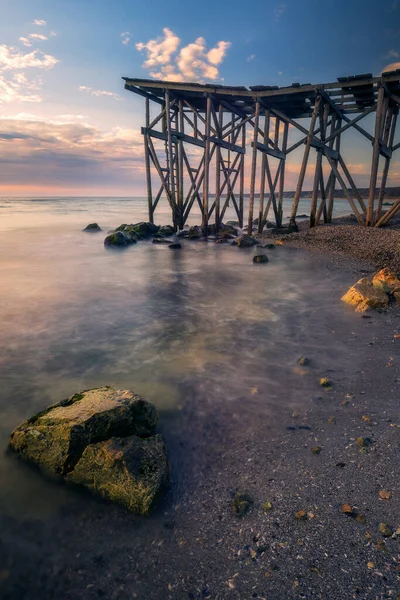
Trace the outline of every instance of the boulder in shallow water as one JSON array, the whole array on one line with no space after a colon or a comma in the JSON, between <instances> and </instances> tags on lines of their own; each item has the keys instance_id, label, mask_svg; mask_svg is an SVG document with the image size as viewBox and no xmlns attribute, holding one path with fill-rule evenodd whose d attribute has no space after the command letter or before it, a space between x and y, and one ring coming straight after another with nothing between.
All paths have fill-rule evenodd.
<instances>
[{"instance_id":1,"label":"boulder in shallow water","mask_svg":"<svg viewBox=\"0 0 400 600\"><path fill-rule=\"evenodd\" d=\"M125 247L132 244L135 244L137 241L135 237L129 234L124 231L115 231L115 232L108 234L104 240L104 246L121 247Z\"/></svg>"},{"instance_id":2,"label":"boulder in shallow water","mask_svg":"<svg viewBox=\"0 0 400 600\"><path fill-rule=\"evenodd\" d=\"M249 236L245 234L242 235L237 237L232 243L232 245L236 245L240 248L252 247L258 243L256 239L251 236Z\"/></svg>"},{"instance_id":3,"label":"boulder in shallow water","mask_svg":"<svg viewBox=\"0 0 400 600\"><path fill-rule=\"evenodd\" d=\"M158 419L158 413L154 406L133 392L126 390L116 390L106 386L82 392L50 407L24 422L10 436L10 447L24 459L37 465L45 472L63 477L67 480L84 485L93 491L122 504L134 512L145 513L168 480L168 463L161 435L153 435Z\"/></svg>"},{"instance_id":4,"label":"boulder in shallow water","mask_svg":"<svg viewBox=\"0 0 400 600\"><path fill-rule=\"evenodd\" d=\"M74 467L86 446L116 436L125 436L129 435L148 436L152 434L158 421L158 414L154 406L136 394L127 390L116 390L106 386L81 392L38 413L17 427L11 435L10 446L25 459L54 474L65 474Z\"/></svg>"},{"instance_id":5,"label":"boulder in shallow water","mask_svg":"<svg viewBox=\"0 0 400 600\"><path fill-rule=\"evenodd\" d=\"M260 255L255 255L253 258L253 263L267 263L268 261L268 257L264 254Z\"/></svg>"},{"instance_id":6,"label":"boulder in shallow water","mask_svg":"<svg viewBox=\"0 0 400 600\"><path fill-rule=\"evenodd\" d=\"M152 241L153 244L167 244L167 245L171 244L171 241L169 240L168 239L155 237Z\"/></svg>"},{"instance_id":7,"label":"boulder in shallow water","mask_svg":"<svg viewBox=\"0 0 400 600\"><path fill-rule=\"evenodd\" d=\"M145 439L135 436L122 438L114 437L108 440L87 446L74 470L67 475L67 481L82 485L107 499L124 505L128 510L140 514L146 514L163 488L167 484L169 476L169 467L162 435L154 435Z\"/></svg>"},{"instance_id":8,"label":"boulder in shallow water","mask_svg":"<svg viewBox=\"0 0 400 600\"><path fill-rule=\"evenodd\" d=\"M89 223L83 230L83 231L92 232L98 232L102 231L101 227L96 223Z\"/></svg>"},{"instance_id":9,"label":"boulder in shallow water","mask_svg":"<svg viewBox=\"0 0 400 600\"><path fill-rule=\"evenodd\" d=\"M400 291L400 280L397 275L394 271L388 268L384 268L374 275L372 282L373 286L381 289L388 294L392 294L396 291Z\"/></svg>"},{"instance_id":10,"label":"boulder in shallow water","mask_svg":"<svg viewBox=\"0 0 400 600\"><path fill-rule=\"evenodd\" d=\"M115 229L115 232L121 231L127 234L136 240L145 239L157 233L160 228L156 225L149 222L141 222L134 224L122 224Z\"/></svg>"},{"instance_id":11,"label":"boulder in shallow water","mask_svg":"<svg viewBox=\"0 0 400 600\"><path fill-rule=\"evenodd\" d=\"M203 237L203 232L201 228L201 227L197 226L193 226L189 227L188 234L188 239L198 239L202 237Z\"/></svg>"},{"instance_id":12,"label":"boulder in shallow water","mask_svg":"<svg viewBox=\"0 0 400 600\"><path fill-rule=\"evenodd\" d=\"M182 247L183 246L179 243L172 243L171 245L170 243L168 247L171 249L181 249Z\"/></svg>"},{"instance_id":13,"label":"boulder in shallow water","mask_svg":"<svg viewBox=\"0 0 400 600\"><path fill-rule=\"evenodd\" d=\"M174 229L171 225L165 225L159 227L158 231L153 234L153 236L159 238L170 237L175 234Z\"/></svg>"},{"instance_id":14,"label":"boulder in shallow water","mask_svg":"<svg viewBox=\"0 0 400 600\"><path fill-rule=\"evenodd\" d=\"M388 295L379 287L374 287L371 279L367 278L361 278L358 282L354 284L342 298L343 301L350 305L355 306L355 310L358 312L363 312L371 308L378 309L387 308L389 301Z\"/></svg>"}]
</instances>

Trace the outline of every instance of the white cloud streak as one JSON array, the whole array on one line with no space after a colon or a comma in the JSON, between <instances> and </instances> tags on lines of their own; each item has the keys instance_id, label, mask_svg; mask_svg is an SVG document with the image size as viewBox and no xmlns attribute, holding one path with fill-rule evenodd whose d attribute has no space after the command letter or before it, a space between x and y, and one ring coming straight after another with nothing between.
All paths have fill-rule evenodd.
<instances>
[{"instance_id":1,"label":"white cloud streak","mask_svg":"<svg viewBox=\"0 0 400 600\"><path fill-rule=\"evenodd\" d=\"M163 28L163 36L144 43L140 42L136 44L136 50L146 53L146 59L142 66L149 70L150 76L156 79L163 79L169 81L200 81L209 80L214 81L219 79L219 67L232 43L224 41L217 42L216 46L207 51L206 42L203 37L198 37L194 42L180 48L181 39L168 28Z\"/></svg>"},{"instance_id":2,"label":"white cloud streak","mask_svg":"<svg viewBox=\"0 0 400 600\"><path fill-rule=\"evenodd\" d=\"M122 100L121 96L112 92L111 92L104 90L93 89L92 87L83 85L78 87L79 91L85 92L93 96L97 97L102 96L113 97L113 98L118 100Z\"/></svg>"},{"instance_id":3,"label":"white cloud streak","mask_svg":"<svg viewBox=\"0 0 400 600\"><path fill-rule=\"evenodd\" d=\"M48 23L44 20L41 20L35 19L33 22L34 25L42 26L46 26L47 24Z\"/></svg>"},{"instance_id":4,"label":"white cloud streak","mask_svg":"<svg viewBox=\"0 0 400 600\"><path fill-rule=\"evenodd\" d=\"M246 60L248 62L252 61L253 59L254 61L255 55L256 54L253 54L249 56Z\"/></svg>"}]
</instances>

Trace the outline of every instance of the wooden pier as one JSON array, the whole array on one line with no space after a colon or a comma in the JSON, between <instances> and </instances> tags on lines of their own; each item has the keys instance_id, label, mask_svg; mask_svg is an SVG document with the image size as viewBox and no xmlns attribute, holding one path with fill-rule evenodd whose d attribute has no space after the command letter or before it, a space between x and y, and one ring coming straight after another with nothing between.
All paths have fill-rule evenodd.
<instances>
[{"instance_id":1,"label":"wooden pier","mask_svg":"<svg viewBox=\"0 0 400 600\"><path fill-rule=\"evenodd\" d=\"M338 78L337 82L325 84L294 84L289 87L264 86L236 87L125 78L125 88L145 98L145 124L143 128L149 220L154 223L154 214L159 202L165 198L170 205L174 228L183 229L194 204L198 203L202 217L202 226L206 235L210 223L215 223L217 231L229 205L233 207L241 228L247 223L248 233L252 234L254 218L261 233L270 213L278 227L282 226L283 201L285 189L285 171L292 152L302 146L303 153L289 221L294 226L311 153L315 152L314 179L310 202L310 228L322 221L331 222L336 188L341 189L360 225L380 227L388 222L400 209L400 200L384 212L383 203L392 155L400 146L395 137L400 101L400 69L374 77L370 74ZM346 133L352 130L366 138L371 148L368 198L362 198L342 153ZM370 115L375 120L372 134L360 122ZM245 215L245 197L250 197Z\"/></svg>"}]
</instances>

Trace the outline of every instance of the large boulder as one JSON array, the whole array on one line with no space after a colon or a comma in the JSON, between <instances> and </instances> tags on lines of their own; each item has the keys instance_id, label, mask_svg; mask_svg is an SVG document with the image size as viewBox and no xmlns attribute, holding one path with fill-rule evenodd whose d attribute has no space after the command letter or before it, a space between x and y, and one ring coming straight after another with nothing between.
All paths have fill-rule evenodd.
<instances>
[{"instance_id":1,"label":"large boulder","mask_svg":"<svg viewBox=\"0 0 400 600\"><path fill-rule=\"evenodd\" d=\"M107 235L104 241L104 246L119 247L125 247L136 243L137 241L135 237L124 231L116 231Z\"/></svg>"},{"instance_id":2,"label":"large boulder","mask_svg":"<svg viewBox=\"0 0 400 600\"><path fill-rule=\"evenodd\" d=\"M122 224L114 230L117 231L121 231L130 235L134 238L138 240L147 238L155 234L159 231L160 227L149 222L140 222L135 224Z\"/></svg>"},{"instance_id":3,"label":"large boulder","mask_svg":"<svg viewBox=\"0 0 400 600\"><path fill-rule=\"evenodd\" d=\"M244 234L242 235L237 237L232 243L232 245L236 245L240 248L251 247L257 244L258 243L256 239L254 237Z\"/></svg>"},{"instance_id":4,"label":"large boulder","mask_svg":"<svg viewBox=\"0 0 400 600\"><path fill-rule=\"evenodd\" d=\"M74 470L67 475L67 481L82 485L110 500L124 505L127 509L140 514L146 514L167 482L169 475L169 467L162 435L155 435L145 439L136 436L132 436L123 438L115 437L108 440L87 446Z\"/></svg>"},{"instance_id":5,"label":"large boulder","mask_svg":"<svg viewBox=\"0 0 400 600\"><path fill-rule=\"evenodd\" d=\"M400 291L400 280L395 272L388 268L384 268L374 275L372 282L373 286L381 289L388 294L392 294L396 291Z\"/></svg>"},{"instance_id":6,"label":"large boulder","mask_svg":"<svg viewBox=\"0 0 400 600\"><path fill-rule=\"evenodd\" d=\"M375 287L373 284L372 279L366 278L361 278L358 282L354 284L342 298L343 301L355 307L356 312L363 312L371 308L380 309L387 308L389 301L388 295L385 292L381 287Z\"/></svg>"},{"instance_id":7,"label":"large boulder","mask_svg":"<svg viewBox=\"0 0 400 600\"><path fill-rule=\"evenodd\" d=\"M132 511L146 513L168 479L168 463L162 437L153 434L159 417L156 408L138 395L128 390L118 390L105 386L77 394L36 414L16 428L10 438L10 447L24 459L37 465L45 472L63 477L68 481L84 485L93 491L123 504Z\"/></svg>"},{"instance_id":8,"label":"large boulder","mask_svg":"<svg viewBox=\"0 0 400 600\"><path fill-rule=\"evenodd\" d=\"M158 421L158 415L154 406L136 394L126 390L115 390L108 386L81 392L38 413L17 427L11 435L10 446L24 458L55 474L65 474L73 468L87 445L108 439L113 436L137 435L141 437L146 437L152 434Z\"/></svg>"}]
</instances>

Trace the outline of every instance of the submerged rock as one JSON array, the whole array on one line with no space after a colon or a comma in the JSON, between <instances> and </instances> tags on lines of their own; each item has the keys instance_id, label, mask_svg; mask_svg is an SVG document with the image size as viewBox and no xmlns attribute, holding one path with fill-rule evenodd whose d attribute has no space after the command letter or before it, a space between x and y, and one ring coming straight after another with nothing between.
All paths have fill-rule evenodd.
<instances>
[{"instance_id":1,"label":"submerged rock","mask_svg":"<svg viewBox=\"0 0 400 600\"><path fill-rule=\"evenodd\" d=\"M357 307L354 309L358 312L363 312L371 308L380 309L387 308L389 301L388 295L385 292L381 287L375 287L371 279L367 278L361 278L356 284L355 283L341 299L348 304Z\"/></svg>"},{"instance_id":2,"label":"submerged rock","mask_svg":"<svg viewBox=\"0 0 400 600\"><path fill-rule=\"evenodd\" d=\"M169 468L164 443L161 435L155 435L145 439L135 436L122 438L114 437L108 440L87 446L74 470L67 475L67 481L82 485L107 499L124 505L128 510L141 514L147 514L155 499L167 483L169 475Z\"/></svg>"},{"instance_id":3,"label":"submerged rock","mask_svg":"<svg viewBox=\"0 0 400 600\"><path fill-rule=\"evenodd\" d=\"M171 249L181 249L182 247L183 246L179 243L172 243L171 245L170 243L168 247Z\"/></svg>"},{"instance_id":4,"label":"submerged rock","mask_svg":"<svg viewBox=\"0 0 400 600\"><path fill-rule=\"evenodd\" d=\"M268 261L268 257L265 255L255 255L253 258L253 263L267 263Z\"/></svg>"},{"instance_id":5,"label":"submerged rock","mask_svg":"<svg viewBox=\"0 0 400 600\"><path fill-rule=\"evenodd\" d=\"M134 244L137 242L136 238L129 234L124 231L116 231L106 236L104 240L104 245L106 246L121 247L125 247L129 245Z\"/></svg>"},{"instance_id":6,"label":"submerged rock","mask_svg":"<svg viewBox=\"0 0 400 600\"><path fill-rule=\"evenodd\" d=\"M167 239L163 238L153 238L152 243L155 244L166 244L170 245L171 243L171 241Z\"/></svg>"},{"instance_id":7,"label":"submerged rock","mask_svg":"<svg viewBox=\"0 0 400 600\"><path fill-rule=\"evenodd\" d=\"M153 233L154 238L161 238L170 237L175 234L174 229L171 225L166 225L164 226L160 226L157 232Z\"/></svg>"},{"instance_id":8,"label":"submerged rock","mask_svg":"<svg viewBox=\"0 0 400 600\"><path fill-rule=\"evenodd\" d=\"M248 234L243 234L235 239L232 243L232 245L236 245L240 248L248 247L252 247L258 243L256 239L251 236L246 235Z\"/></svg>"},{"instance_id":9,"label":"submerged rock","mask_svg":"<svg viewBox=\"0 0 400 600\"><path fill-rule=\"evenodd\" d=\"M94 232L98 232L102 231L101 227L96 223L91 223L87 225L82 231Z\"/></svg>"},{"instance_id":10,"label":"submerged rock","mask_svg":"<svg viewBox=\"0 0 400 600\"><path fill-rule=\"evenodd\" d=\"M117 390L107 386L82 392L48 408L29 419L15 429L10 438L10 447L27 461L34 463L47 473L64 477L69 481L81 484L110 499L121 503L131 510L141 513L146 512L168 479L168 464L161 436L153 435L158 419L157 409L137 394L127 390Z\"/></svg>"}]
</instances>

